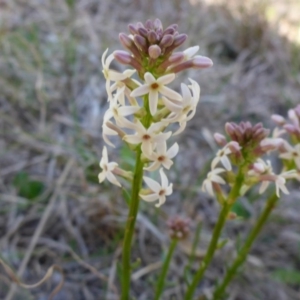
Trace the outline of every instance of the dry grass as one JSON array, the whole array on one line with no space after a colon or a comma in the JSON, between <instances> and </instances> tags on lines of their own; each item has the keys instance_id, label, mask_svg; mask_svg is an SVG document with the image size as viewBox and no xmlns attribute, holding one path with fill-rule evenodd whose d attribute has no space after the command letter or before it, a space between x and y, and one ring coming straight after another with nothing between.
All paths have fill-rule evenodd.
<instances>
[{"instance_id":1,"label":"dry grass","mask_svg":"<svg viewBox=\"0 0 300 300\"><path fill-rule=\"evenodd\" d=\"M200 260L217 214L217 205L198 190L205 171L207 159L211 158L211 134L216 131L222 132L224 122L246 120L263 122L269 126L271 113L282 113L299 103L300 87L299 22L300 6L298 1L250 1L246 8L237 1L167 1L121 0L117 2L85 0L47 1L2 1L0 3L0 129L0 233L0 255L16 272L23 282L32 283L41 279L52 264L60 265L65 275L65 285L54 299L69 300L118 299L119 287L118 275L122 230L126 216L126 205L123 199L124 193L108 184L97 184L98 164L103 143L101 136L102 117L107 105L103 77L101 71L101 54L108 46L111 50L120 48L118 41L118 32L125 31L128 23L159 17L165 25L178 22L180 30L189 34L188 45L200 44L202 55L212 57L215 67L205 72L191 71L179 79L193 77L202 86L202 102L197 114L188 126L186 133L179 138L180 151L171 175L176 188L174 193L160 211L142 202L133 252L133 259L141 258L141 263L133 273L133 295L139 300L151 300L156 272L160 265L161 253L168 243L164 220L170 215L180 213L193 218L193 227L200 218L203 222L203 240L197 252ZM299 188L295 186L292 196L282 201L254 248L246 266L232 285L228 299L241 300L300 300L300 212ZM232 222L225 233L232 241L219 254L199 290L199 294L209 294L213 285L223 272L224 262L233 255L235 238L242 237L252 224L252 217L256 216L263 203L243 200L248 216L245 221ZM0 269L0 298L7 300L45 299L63 278L57 272L41 287L29 291L12 285L5 272ZM176 253L164 299L182 299L183 281L181 274L191 245L183 244ZM127 150L122 148L110 154L117 159L120 152L126 166L131 166L133 160ZM285 271L292 269L296 272L291 275Z\"/></svg>"}]
</instances>

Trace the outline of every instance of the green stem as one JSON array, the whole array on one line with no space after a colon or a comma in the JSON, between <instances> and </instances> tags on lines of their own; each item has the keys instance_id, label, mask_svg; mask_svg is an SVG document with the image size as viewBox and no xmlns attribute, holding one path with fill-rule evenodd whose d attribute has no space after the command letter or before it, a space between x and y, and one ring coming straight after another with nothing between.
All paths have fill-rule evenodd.
<instances>
[{"instance_id":1,"label":"green stem","mask_svg":"<svg viewBox=\"0 0 300 300\"><path fill-rule=\"evenodd\" d=\"M245 243L242 248L239 252L233 263L229 269L228 269L226 274L221 284L217 288L214 293L214 300L218 300L222 297L226 290L227 286L230 282L236 273L238 269L245 261L253 243L262 229L278 200L276 193L269 198L263 211L257 221L254 227L248 236Z\"/></svg>"},{"instance_id":2,"label":"green stem","mask_svg":"<svg viewBox=\"0 0 300 300\"><path fill-rule=\"evenodd\" d=\"M138 211L139 203L139 192L141 187L143 174L143 164L141 160L141 149L139 148L136 155L136 162L132 186L132 192L130 206L125 229L125 235L123 244L122 255L122 276L121 274L122 291L121 300L129 300L130 279L131 275L131 263L130 259L131 255L131 247L132 239L134 232L135 224Z\"/></svg>"},{"instance_id":3,"label":"green stem","mask_svg":"<svg viewBox=\"0 0 300 300\"><path fill-rule=\"evenodd\" d=\"M237 175L234 186L233 186L229 195L227 199L224 203L218 219L217 223L214 228L213 235L206 253L202 263L199 269L196 273L193 279L191 284L188 288L184 300L191 300L193 296L198 284L201 280L206 270L211 262L218 245L218 241L223 228L227 219L228 214L230 211L233 204L236 200L239 195L239 192L244 180L244 171L242 166Z\"/></svg>"},{"instance_id":4,"label":"green stem","mask_svg":"<svg viewBox=\"0 0 300 300\"><path fill-rule=\"evenodd\" d=\"M158 280L157 285L155 296L154 300L159 300L161 295L163 291L165 279L169 268L169 266L172 256L177 244L178 239L173 239L170 245L167 255L163 264L162 271Z\"/></svg>"},{"instance_id":5,"label":"green stem","mask_svg":"<svg viewBox=\"0 0 300 300\"><path fill-rule=\"evenodd\" d=\"M121 300L129 300L130 283L131 273L131 247L134 231L136 219L138 213L139 203L139 193L142 185L143 171L144 164L141 158L142 153L140 145L137 150L136 157L135 169L133 177L132 186L132 191L130 205L125 230L125 234L123 243L122 256L122 266L121 283L122 289L121 296ZM152 117L149 111L149 103L148 94L144 98L144 106L147 112L146 116L141 120L142 124L147 128L151 125Z\"/></svg>"}]
</instances>

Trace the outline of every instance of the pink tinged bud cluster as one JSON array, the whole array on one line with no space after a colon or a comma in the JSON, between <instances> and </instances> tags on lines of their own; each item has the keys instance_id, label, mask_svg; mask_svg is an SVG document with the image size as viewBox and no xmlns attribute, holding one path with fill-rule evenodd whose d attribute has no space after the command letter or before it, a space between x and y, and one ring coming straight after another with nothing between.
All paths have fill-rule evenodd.
<instances>
[{"instance_id":1,"label":"pink tinged bud cluster","mask_svg":"<svg viewBox=\"0 0 300 300\"><path fill-rule=\"evenodd\" d=\"M182 52L174 53L172 52L186 41L188 35L178 33L178 27L175 23L164 29L160 20L157 19L153 21L149 20L144 24L140 22L128 25L130 36L122 32L119 36L120 41L124 48L130 52L118 51L114 52L116 60L125 65L130 65L136 69L141 77L143 77L145 73L155 69L155 77L168 73L176 73L191 68L197 68L201 69L211 67L213 64L211 60L207 57L194 55L200 50L198 46L191 47Z\"/></svg>"},{"instance_id":2,"label":"pink tinged bud cluster","mask_svg":"<svg viewBox=\"0 0 300 300\"><path fill-rule=\"evenodd\" d=\"M169 234L172 239L178 239L182 240L185 239L189 235L190 231L191 222L190 219L184 218L179 216L176 216L172 217L167 221L167 225L169 230Z\"/></svg>"}]
</instances>

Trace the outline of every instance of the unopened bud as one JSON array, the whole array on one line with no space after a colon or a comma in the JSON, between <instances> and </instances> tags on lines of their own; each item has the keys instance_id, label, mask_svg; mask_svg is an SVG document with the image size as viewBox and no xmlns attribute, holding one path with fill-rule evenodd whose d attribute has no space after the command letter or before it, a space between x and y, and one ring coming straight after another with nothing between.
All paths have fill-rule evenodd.
<instances>
[{"instance_id":1,"label":"unopened bud","mask_svg":"<svg viewBox=\"0 0 300 300\"><path fill-rule=\"evenodd\" d=\"M149 56L153 59L157 59L160 56L161 52L161 48L157 45L153 45L149 47L148 52Z\"/></svg>"},{"instance_id":2,"label":"unopened bud","mask_svg":"<svg viewBox=\"0 0 300 300\"><path fill-rule=\"evenodd\" d=\"M155 44L158 40L158 38L156 34L152 29L150 32L149 31L147 37L149 42L151 43L149 44Z\"/></svg>"},{"instance_id":3,"label":"unopened bud","mask_svg":"<svg viewBox=\"0 0 300 300\"><path fill-rule=\"evenodd\" d=\"M235 220L237 218L237 214L236 213L231 211L231 212L228 213L227 218L229 220Z\"/></svg>"},{"instance_id":4,"label":"unopened bud","mask_svg":"<svg viewBox=\"0 0 300 300\"><path fill-rule=\"evenodd\" d=\"M178 27L178 25L177 24L173 24L169 26L163 31L163 35L169 34L173 35L177 29Z\"/></svg>"},{"instance_id":5,"label":"unopened bud","mask_svg":"<svg viewBox=\"0 0 300 300\"><path fill-rule=\"evenodd\" d=\"M281 126L285 124L286 123L285 118L282 117L282 116L275 114L271 116L271 118L277 125Z\"/></svg>"},{"instance_id":6,"label":"unopened bud","mask_svg":"<svg viewBox=\"0 0 300 300\"><path fill-rule=\"evenodd\" d=\"M124 33L120 33L119 35L119 39L122 45L128 50L133 53L133 54L136 58L140 60L141 56L138 49L134 43L132 39L125 34Z\"/></svg>"},{"instance_id":7,"label":"unopened bud","mask_svg":"<svg viewBox=\"0 0 300 300\"><path fill-rule=\"evenodd\" d=\"M213 66L213 64L212 60L207 57L201 56L195 56L192 61L193 61L193 68L201 69L205 68L209 68L209 67Z\"/></svg>"},{"instance_id":8,"label":"unopened bud","mask_svg":"<svg viewBox=\"0 0 300 300\"><path fill-rule=\"evenodd\" d=\"M142 36L146 38L147 38L148 32L148 30L143 27L139 28L138 29L138 33Z\"/></svg>"},{"instance_id":9,"label":"unopened bud","mask_svg":"<svg viewBox=\"0 0 300 300\"><path fill-rule=\"evenodd\" d=\"M138 34L138 29L135 25L131 24L128 25L129 32L133 35Z\"/></svg>"},{"instance_id":10,"label":"unopened bud","mask_svg":"<svg viewBox=\"0 0 300 300\"><path fill-rule=\"evenodd\" d=\"M179 34L174 38L174 43L172 44L176 47L178 47L183 44L186 40L188 36L185 34Z\"/></svg>"},{"instance_id":11,"label":"unopened bud","mask_svg":"<svg viewBox=\"0 0 300 300\"><path fill-rule=\"evenodd\" d=\"M174 41L174 39L173 35L169 34L167 34L163 36L159 44L160 47L163 48L164 48L168 47L172 45Z\"/></svg>"},{"instance_id":12,"label":"unopened bud","mask_svg":"<svg viewBox=\"0 0 300 300\"><path fill-rule=\"evenodd\" d=\"M145 22L145 27L148 29L154 29L154 25L152 21L150 19Z\"/></svg>"},{"instance_id":13,"label":"unopened bud","mask_svg":"<svg viewBox=\"0 0 300 300\"><path fill-rule=\"evenodd\" d=\"M241 148L239 144L237 143L239 142L233 141L232 141L228 143L227 146L230 149L231 153L235 154L240 152Z\"/></svg>"},{"instance_id":14,"label":"unopened bud","mask_svg":"<svg viewBox=\"0 0 300 300\"><path fill-rule=\"evenodd\" d=\"M142 52L146 53L147 51L147 42L145 38L140 35L135 35L134 37L134 41L136 45Z\"/></svg>"},{"instance_id":15,"label":"unopened bud","mask_svg":"<svg viewBox=\"0 0 300 300\"><path fill-rule=\"evenodd\" d=\"M225 146L227 142L225 136L219 133L215 133L214 136L214 138L216 142L219 146L223 147Z\"/></svg>"},{"instance_id":16,"label":"unopened bud","mask_svg":"<svg viewBox=\"0 0 300 300\"><path fill-rule=\"evenodd\" d=\"M132 57L128 52L121 50L116 50L118 51L114 51L113 54L115 59L122 64L129 64L131 61Z\"/></svg>"},{"instance_id":17,"label":"unopened bud","mask_svg":"<svg viewBox=\"0 0 300 300\"><path fill-rule=\"evenodd\" d=\"M154 24L154 28L157 30L162 30L163 28L162 23L159 19L155 19Z\"/></svg>"}]
</instances>

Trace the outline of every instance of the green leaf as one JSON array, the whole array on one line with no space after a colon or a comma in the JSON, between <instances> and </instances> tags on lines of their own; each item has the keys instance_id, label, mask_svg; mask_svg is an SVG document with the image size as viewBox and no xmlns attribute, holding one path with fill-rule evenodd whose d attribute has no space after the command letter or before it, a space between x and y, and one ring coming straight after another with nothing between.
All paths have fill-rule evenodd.
<instances>
[{"instance_id":1,"label":"green leaf","mask_svg":"<svg viewBox=\"0 0 300 300\"><path fill-rule=\"evenodd\" d=\"M287 284L296 285L300 285L300 272L299 270L289 269L279 269L275 271L274 271L272 275L273 278L279 281Z\"/></svg>"},{"instance_id":2,"label":"green leaf","mask_svg":"<svg viewBox=\"0 0 300 300\"><path fill-rule=\"evenodd\" d=\"M13 181L14 186L15 186L18 191L18 195L24 198L26 198L32 200L41 195L44 190L44 185L42 182L34 180L30 180L29 175L25 172L19 172L15 177Z\"/></svg>"},{"instance_id":3,"label":"green leaf","mask_svg":"<svg viewBox=\"0 0 300 300\"><path fill-rule=\"evenodd\" d=\"M235 202L231 210L233 212L237 214L237 216L241 217L245 219L247 219L252 215L249 212L240 201L236 201L238 202Z\"/></svg>"}]
</instances>

